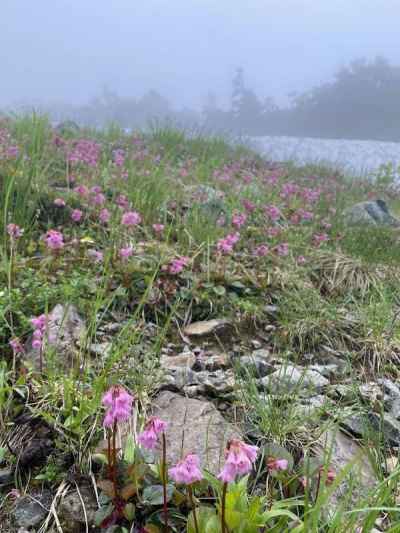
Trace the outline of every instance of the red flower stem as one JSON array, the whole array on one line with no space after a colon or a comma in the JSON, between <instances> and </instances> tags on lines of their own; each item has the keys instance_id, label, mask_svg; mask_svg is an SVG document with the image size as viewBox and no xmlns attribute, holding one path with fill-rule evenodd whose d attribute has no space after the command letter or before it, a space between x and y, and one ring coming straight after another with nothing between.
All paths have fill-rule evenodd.
<instances>
[{"instance_id":1,"label":"red flower stem","mask_svg":"<svg viewBox=\"0 0 400 533\"><path fill-rule=\"evenodd\" d=\"M112 480L112 462L111 443L111 435L110 431L107 431L107 446L108 466L108 475L110 480Z\"/></svg>"},{"instance_id":2,"label":"red flower stem","mask_svg":"<svg viewBox=\"0 0 400 533\"><path fill-rule=\"evenodd\" d=\"M221 507L221 529L222 533L226 533L225 514L226 497L228 484L225 482L223 486L222 498Z\"/></svg>"},{"instance_id":3,"label":"red flower stem","mask_svg":"<svg viewBox=\"0 0 400 533\"><path fill-rule=\"evenodd\" d=\"M112 463L112 480L114 488L114 497L116 502L118 501L118 497L117 474L117 457L116 440L117 426L117 422L115 421L113 426L112 435L112 454L113 458Z\"/></svg>"},{"instance_id":4,"label":"red flower stem","mask_svg":"<svg viewBox=\"0 0 400 533\"><path fill-rule=\"evenodd\" d=\"M166 450L166 440L165 433L162 433L162 462L161 466L162 472L163 494L163 503L164 525L164 529L165 533L169 532L168 531L168 519L167 496L167 472L166 465L167 467Z\"/></svg>"},{"instance_id":5,"label":"red flower stem","mask_svg":"<svg viewBox=\"0 0 400 533\"><path fill-rule=\"evenodd\" d=\"M199 529L198 526L196 508L194 503L192 487L193 486L189 485L187 487L189 499L192 508L193 514L194 523L195 531L197 533L199 533Z\"/></svg>"}]
</instances>

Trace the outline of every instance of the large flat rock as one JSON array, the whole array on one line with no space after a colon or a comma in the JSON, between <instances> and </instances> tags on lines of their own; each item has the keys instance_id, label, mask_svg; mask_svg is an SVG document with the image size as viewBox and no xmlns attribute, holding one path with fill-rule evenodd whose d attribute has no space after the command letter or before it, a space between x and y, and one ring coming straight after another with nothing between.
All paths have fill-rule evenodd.
<instances>
[{"instance_id":1,"label":"large flat rock","mask_svg":"<svg viewBox=\"0 0 400 533\"><path fill-rule=\"evenodd\" d=\"M233 438L243 438L238 429L224 419L220 413L211 402L188 398L169 391L163 391L155 400L153 414L168 423L167 438L167 459L173 465L189 452L199 454L202 467L214 474L218 474L224 462L224 452L227 441Z\"/></svg>"}]
</instances>

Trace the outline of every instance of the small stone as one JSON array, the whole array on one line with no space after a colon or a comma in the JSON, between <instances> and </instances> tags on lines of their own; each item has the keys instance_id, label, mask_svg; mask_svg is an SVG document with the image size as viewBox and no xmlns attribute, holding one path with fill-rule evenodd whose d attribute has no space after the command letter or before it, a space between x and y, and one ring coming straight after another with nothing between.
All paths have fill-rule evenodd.
<instances>
[{"instance_id":1,"label":"small stone","mask_svg":"<svg viewBox=\"0 0 400 533\"><path fill-rule=\"evenodd\" d=\"M251 342L252 347L255 349L260 349L262 347L262 343L259 341L255 339L254 338Z\"/></svg>"},{"instance_id":2,"label":"small stone","mask_svg":"<svg viewBox=\"0 0 400 533\"><path fill-rule=\"evenodd\" d=\"M13 483L14 477L14 473L12 469L8 468L2 468L4 469L0 469L0 486L3 485L7 485Z\"/></svg>"},{"instance_id":3,"label":"small stone","mask_svg":"<svg viewBox=\"0 0 400 533\"><path fill-rule=\"evenodd\" d=\"M212 372L218 370L223 370L228 369L231 365L230 355L223 353L219 354L204 358L203 362L205 370L211 371Z\"/></svg>"},{"instance_id":4,"label":"small stone","mask_svg":"<svg viewBox=\"0 0 400 533\"><path fill-rule=\"evenodd\" d=\"M355 414L348 417L342 422L344 426L357 435L367 437L371 431L382 433L384 440L395 446L400 446L400 423L388 413L384 413L380 415L372 411L365 414Z\"/></svg>"},{"instance_id":5,"label":"small stone","mask_svg":"<svg viewBox=\"0 0 400 533\"><path fill-rule=\"evenodd\" d=\"M80 487L80 496L77 491L72 492L63 498L59 507L59 518L63 525L63 529L64 533L71 533L77 531L81 531L81 526L86 523L86 518L89 525L90 526L94 525L95 519L95 514L98 508L97 502L92 490L86 487ZM82 501L83 500L85 508L83 508Z\"/></svg>"},{"instance_id":6,"label":"small stone","mask_svg":"<svg viewBox=\"0 0 400 533\"><path fill-rule=\"evenodd\" d=\"M206 337L212 335L219 335L223 334L232 329L232 325L228 320L222 319L214 319L212 320L195 322L187 326L184 330L184 334L189 337Z\"/></svg>"},{"instance_id":7,"label":"small stone","mask_svg":"<svg viewBox=\"0 0 400 533\"><path fill-rule=\"evenodd\" d=\"M307 389L315 389L317 391L330 384L328 380L316 371L300 368L290 365L286 365L277 370L273 373L261 379L260 384L272 393L278 395L287 394L296 390Z\"/></svg>"},{"instance_id":8,"label":"small stone","mask_svg":"<svg viewBox=\"0 0 400 533\"><path fill-rule=\"evenodd\" d=\"M391 214L385 201L381 199L378 199L373 201L366 201L358 203L347 209L343 213L345 222L350 225L358 225L362 226L369 225L375 226L400 227L400 221Z\"/></svg>"},{"instance_id":9,"label":"small stone","mask_svg":"<svg viewBox=\"0 0 400 533\"><path fill-rule=\"evenodd\" d=\"M235 387L235 379L232 371L225 372L220 370L212 373L202 372L197 374L197 377L200 383L203 385L205 392L209 394L214 397L218 397L225 396L230 394L234 391Z\"/></svg>"},{"instance_id":10,"label":"small stone","mask_svg":"<svg viewBox=\"0 0 400 533\"><path fill-rule=\"evenodd\" d=\"M102 343L95 343L91 344L89 349L91 354L97 356L106 357L110 354L112 346L112 343L106 342Z\"/></svg>"},{"instance_id":11,"label":"small stone","mask_svg":"<svg viewBox=\"0 0 400 533\"><path fill-rule=\"evenodd\" d=\"M248 356L243 356L237 360L241 370L241 372L245 377L249 371L252 376L261 378L266 376L272 373L274 369L274 365L270 362L270 358L268 350L259 350Z\"/></svg>"},{"instance_id":12,"label":"small stone","mask_svg":"<svg viewBox=\"0 0 400 533\"><path fill-rule=\"evenodd\" d=\"M173 356L168 356L162 355L160 363L162 368L167 370L186 369L191 369L196 362L196 358L192 352L184 352L180 354Z\"/></svg>"},{"instance_id":13,"label":"small stone","mask_svg":"<svg viewBox=\"0 0 400 533\"><path fill-rule=\"evenodd\" d=\"M25 496L18 499L13 513L16 524L19 527L29 528L33 527L40 526L45 519L49 511L49 508L51 504L51 496L49 492L45 492L37 497Z\"/></svg>"},{"instance_id":14,"label":"small stone","mask_svg":"<svg viewBox=\"0 0 400 533\"><path fill-rule=\"evenodd\" d=\"M325 365L310 365L309 369L317 372L323 376L329 379L329 378L333 378L338 375L339 371L338 365L334 364L329 364Z\"/></svg>"}]
</instances>

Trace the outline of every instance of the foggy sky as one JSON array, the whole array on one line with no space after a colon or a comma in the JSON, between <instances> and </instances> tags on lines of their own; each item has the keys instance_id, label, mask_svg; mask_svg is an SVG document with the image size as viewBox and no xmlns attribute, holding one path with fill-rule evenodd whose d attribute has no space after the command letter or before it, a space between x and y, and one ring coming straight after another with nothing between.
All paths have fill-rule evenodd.
<instances>
[{"instance_id":1,"label":"foggy sky","mask_svg":"<svg viewBox=\"0 0 400 533\"><path fill-rule=\"evenodd\" d=\"M228 101L232 77L237 66L244 66L247 83L262 97L270 95L282 102L290 91L302 91L330 78L337 68L360 56L373 57L384 54L392 63L400 63L400 48L398 44L398 24L400 13L400 0L0 0L0 105L21 101L65 100L72 103L84 102L99 92L105 84L123 96L137 96L154 87L178 106L202 106L208 90L212 89L217 95L220 106Z\"/></svg>"}]
</instances>

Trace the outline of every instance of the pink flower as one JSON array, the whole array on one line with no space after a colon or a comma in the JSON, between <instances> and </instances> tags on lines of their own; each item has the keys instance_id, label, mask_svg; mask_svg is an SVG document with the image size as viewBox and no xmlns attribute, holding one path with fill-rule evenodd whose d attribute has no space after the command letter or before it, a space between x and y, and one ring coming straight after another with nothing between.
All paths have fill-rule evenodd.
<instances>
[{"instance_id":1,"label":"pink flower","mask_svg":"<svg viewBox=\"0 0 400 533\"><path fill-rule=\"evenodd\" d=\"M89 192L88 188L84 185L77 185L73 190L75 193L82 197L84 197L88 196Z\"/></svg>"},{"instance_id":2,"label":"pink flower","mask_svg":"<svg viewBox=\"0 0 400 533\"><path fill-rule=\"evenodd\" d=\"M91 187L90 192L94 194L97 194L102 192L102 187L99 185L95 185Z\"/></svg>"},{"instance_id":3,"label":"pink flower","mask_svg":"<svg viewBox=\"0 0 400 533\"><path fill-rule=\"evenodd\" d=\"M143 432L138 435L138 442L143 446L148 449L155 449L159 435L165 432L167 427L167 423L156 417L152 417L147 423Z\"/></svg>"},{"instance_id":4,"label":"pink flower","mask_svg":"<svg viewBox=\"0 0 400 533\"><path fill-rule=\"evenodd\" d=\"M162 224L156 223L158 224L153 224L152 227L155 233L159 234L163 232L165 227L164 224Z\"/></svg>"},{"instance_id":5,"label":"pink flower","mask_svg":"<svg viewBox=\"0 0 400 533\"><path fill-rule=\"evenodd\" d=\"M267 233L268 236L273 238L274 237L278 236L281 233L282 229L278 226L275 226L268 228Z\"/></svg>"},{"instance_id":6,"label":"pink flower","mask_svg":"<svg viewBox=\"0 0 400 533\"><path fill-rule=\"evenodd\" d=\"M123 166L124 164L125 158L125 154L124 150L120 149L118 149L113 151L113 160L115 165L119 167Z\"/></svg>"},{"instance_id":7,"label":"pink flower","mask_svg":"<svg viewBox=\"0 0 400 533\"><path fill-rule=\"evenodd\" d=\"M199 468L200 464L200 461L198 456L194 454L188 454L185 458L177 463L176 466L169 469L169 475L176 483L181 484L190 485L194 483L203 479L203 475Z\"/></svg>"},{"instance_id":8,"label":"pink flower","mask_svg":"<svg viewBox=\"0 0 400 533\"><path fill-rule=\"evenodd\" d=\"M246 444L240 440L234 439L229 442L225 455L226 457L224 466L218 477L222 481L225 483L229 483L234 481L237 475L244 475L251 471L253 465L256 459L258 451L258 447Z\"/></svg>"},{"instance_id":9,"label":"pink flower","mask_svg":"<svg viewBox=\"0 0 400 533\"><path fill-rule=\"evenodd\" d=\"M102 205L105 203L106 199L105 195L102 193L100 192L96 194L95 195L92 199L92 203L95 205Z\"/></svg>"},{"instance_id":10,"label":"pink flower","mask_svg":"<svg viewBox=\"0 0 400 533\"><path fill-rule=\"evenodd\" d=\"M324 242L328 241L329 240L329 236L325 233L321 233L323 234L314 234L313 237L313 244L318 247Z\"/></svg>"},{"instance_id":11,"label":"pink flower","mask_svg":"<svg viewBox=\"0 0 400 533\"><path fill-rule=\"evenodd\" d=\"M102 399L102 403L107 409L103 424L106 427L110 427L119 422L122 422L128 420L132 412L132 405L134 398L121 386L112 386L105 394Z\"/></svg>"},{"instance_id":12,"label":"pink flower","mask_svg":"<svg viewBox=\"0 0 400 533\"><path fill-rule=\"evenodd\" d=\"M330 468L329 467L326 473L326 485L329 485L333 483L336 477L336 474L334 470ZM322 465L319 470L321 476L324 472L324 468Z\"/></svg>"},{"instance_id":13,"label":"pink flower","mask_svg":"<svg viewBox=\"0 0 400 533\"><path fill-rule=\"evenodd\" d=\"M125 225L126 226L135 226L141 222L141 217L139 213L133 211L129 211L129 212L124 213L121 219L121 224Z\"/></svg>"},{"instance_id":14,"label":"pink flower","mask_svg":"<svg viewBox=\"0 0 400 533\"><path fill-rule=\"evenodd\" d=\"M267 460L267 465L268 469L274 472L279 471L283 471L287 470L288 466L288 460L284 459L277 459L273 457L269 457Z\"/></svg>"},{"instance_id":15,"label":"pink flower","mask_svg":"<svg viewBox=\"0 0 400 533\"><path fill-rule=\"evenodd\" d=\"M189 258L185 256L180 257L172 260L168 267L168 272L173 275L181 273L185 267L189 264Z\"/></svg>"},{"instance_id":16,"label":"pink flower","mask_svg":"<svg viewBox=\"0 0 400 533\"><path fill-rule=\"evenodd\" d=\"M119 251L119 255L122 260L124 260L132 256L134 250L132 246L127 246L129 247L121 248Z\"/></svg>"},{"instance_id":17,"label":"pink flower","mask_svg":"<svg viewBox=\"0 0 400 533\"><path fill-rule=\"evenodd\" d=\"M20 238L22 236L23 232L23 230L17 225L13 223L11 223L7 225L7 232L10 237L12 240L16 240Z\"/></svg>"},{"instance_id":18,"label":"pink flower","mask_svg":"<svg viewBox=\"0 0 400 533\"><path fill-rule=\"evenodd\" d=\"M9 343L12 349L14 354L24 353L24 349L19 338L15 338L11 340L10 341Z\"/></svg>"},{"instance_id":19,"label":"pink flower","mask_svg":"<svg viewBox=\"0 0 400 533\"><path fill-rule=\"evenodd\" d=\"M103 223L108 223L110 219L111 215L108 209L104 208L100 211L99 216L99 220Z\"/></svg>"},{"instance_id":20,"label":"pink flower","mask_svg":"<svg viewBox=\"0 0 400 533\"><path fill-rule=\"evenodd\" d=\"M31 323L36 329L43 330L45 329L47 321L47 316L44 314L40 315L31 319Z\"/></svg>"},{"instance_id":21,"label":"pink flower","mask_svg":"<svg viewBox=\"0 0 400 533\"><path fill-rule=\"evenodd\" d=\"M234 233L236 234L230 234L225 237L226 238L220 239L217 243L217 251L223 254L228 254L232 252L233 250L233 246L237 243L240 238L240 234L238 233Z\"/></svg>"},{"instance_id":22,"label":"pink flower","mask_svg":"<svg viewBox=\"0 0 400 533\"><path fill-rule=\"evenodd\" d=\"M82 211L78 209L74 209L71 214L71 219L76 222L82 221L81 220L83 216L83 212Z\"/></svg>"},{"instance_id":23,"label":"pink flower","mask_svg":"<svg viewBox=\"0 0 400 533\"><path fill-rule=\"evenodd\" d=\"M274 205L268 205L264 207L264 211L266 215L267 216L271 219L269 220L275 221L279 220L281 217L281 212L278 207L277 207Z\"/></svg>"},{"instance_id":24,"label":"pink flower","mask_svg":"<svg viewBox=\"0 0 400 533\"><path fill-rule=\"evenodd\" d=\"M49 230L46 234L45 238L47 246L51 249L53 250L57 250L63 248L64 244L63 237L62 233L59 232L55 230Z\"/></svg>"},{"instance_id":25,"label":"pink flower","mask_svg":"<svg viewBox=\"0 0 400 533\"><path fill-rule=\"evenodd\" d=\"M127 197L125 195L121 194L117 197L116 201L117 205L122 208L125 209L129 206L129 201Z\"/></svg>"},{"instance_id":26,"label":"pink flower","mask_svg":"<svg viewBox=\"0 0 400 533\"><path fill-rule=\"evenodd\" d=\"M301 255L302 256L298 256L296 262L297 260L297 264L302 265L306 263L307 261L305 257Z\"/></svg>"},{"instance_id":27,"label":"pink flower","mask_svg":"<svg viewBox=\"0 0 400 533\"><path fill-rule=\"evenodd\" d=\"M58 206L59 207L64 207L66 204L65 200L61 198L56 198L54 201L54 205Z\"/></svg>"},{"instance_id":28,"label":"pink flower","mask_svg":"<svg viewBox=\"0 0 400 533\"><path fill-rule=\"evenodd\" d=\"M247 219L247 215L244 213L237 213L233 215L232 220L232 224L235 228L240 229L240 227L244 225Z\"/></svg>"},{"instance_id":29,"label":"pink flower","mask_svg":"<svg viewBox=\"0 0 400 533\"><path fill-rule=\"evenodd\" d=\"M269 247L267 245L263 244L256 247L254 251L254 255L258 257L263 257L267 255L269 251Z\"/></svg>"},{"instance_id":30,"label":"pink flower","mask_svg":"<svg viewBox=\"0 0 400 533\"><path fill-rule=\"evenodd\" d=\"M254 203L247 199L244 199L242 202L242 204L245 209L248 213L252 213L256 208L256 206Z\"/></svg>"},{"instance_id":31,"label":"pink flower","mask_svg":"<svg viewBox=\"0 0 400 533\"><path fill-rule=\"evenodd\" d=\"M289 253L289 247L288 243L280 243L276 246L275 246L273 250L280 256L287 256Z\"/></svg>"},{"instance_id":32,"label":"pink flower","mask_svg":"<svg viewBox=\"0 0 400 533\"><path fill-rule=\"evenodd\" d=\"M101 263L103 260L103 253L100 251L93 249L89 249L87 253L94 263Z\"/></svg>"}]
</instances>

